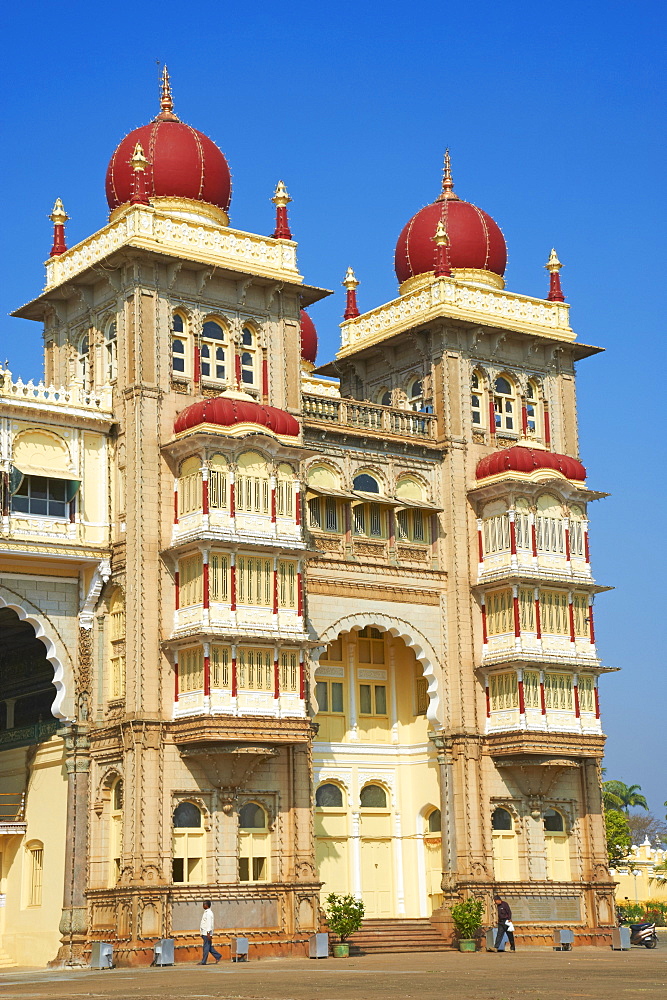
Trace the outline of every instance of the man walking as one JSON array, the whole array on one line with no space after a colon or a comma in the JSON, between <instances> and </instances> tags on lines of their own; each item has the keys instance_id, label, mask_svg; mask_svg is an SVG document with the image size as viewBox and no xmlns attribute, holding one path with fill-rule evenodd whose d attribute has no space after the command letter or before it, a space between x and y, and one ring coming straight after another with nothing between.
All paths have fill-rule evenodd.
<instances>
[{"instance_id":1,"label":"man walking","mask_svg":"<svg viewBox=\"0 0 667 1000\"><path fill-rule=\"evenodd\" d=\"M203 941L203 950L202 959L199 965L206 965L209 953L215 958L216 965L223 956L214 948L213 941L214 919L210 900L203 901L203 912L200 924L200 931Z\"/></svg>"},{"instance_id":2,"label":"man walking","mask_svg":"<svg viewBox=\"0 0 667 1000\"><path fill-rule=\"evenodd\" d=\"M509 939L511 952L515 952L514 928L512 922L512 913L509 904L498 895L494 895L494 901L497 907L497 933L495 943L495 948L497 953L503 953L505 949L504 941L505 935Z\"/></svg>"}]
</instances>

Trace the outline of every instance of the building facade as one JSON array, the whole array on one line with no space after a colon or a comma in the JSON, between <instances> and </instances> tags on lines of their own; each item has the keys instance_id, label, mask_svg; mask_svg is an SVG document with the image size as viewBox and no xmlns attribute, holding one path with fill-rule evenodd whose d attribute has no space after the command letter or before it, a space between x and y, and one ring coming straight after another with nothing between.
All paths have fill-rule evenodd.
<instances>
[{"instance_id":1,"label":"building facade","mask_svg":"<svg viewBox=\"0 0 667 1000\"><path fill-rule=\"evenodd\" d=\"M556 922L574 926L581 941L606 942L614 917L598 782L602 748L593 608L587 504L602 495L589 490L578 454L574 362L598 351L575 340L552 253L550 297L540 300L504 290L505 240L492 218L455 194L447 162L441 195L406 224L395 251L399 297L360 315L350 270L341 348L333 361L316 371L317 334L306 309L329 292L306 284L297 266L283 183L275 189L276 227L270 238L229 227L230 171L217 145L175 116L166 75L158 116L120 142L107 172L108 225L68 250L64 208L57 202L44 291L15 314L44 325L45 379L25 384L0 371L2 514L0 589L0 879L0 962L85 962L94 940L111 940L120 963L149 963L158 937L174 936L178 961L196 956L201 898L211 898L223 940L243 931L259 954L300 953L321 920L320 900L333 890L362 897L369 919L423 918L450 935L449 906L464 894L506 894L527 941L543 942Z\"/></svg>"}]
</instances>

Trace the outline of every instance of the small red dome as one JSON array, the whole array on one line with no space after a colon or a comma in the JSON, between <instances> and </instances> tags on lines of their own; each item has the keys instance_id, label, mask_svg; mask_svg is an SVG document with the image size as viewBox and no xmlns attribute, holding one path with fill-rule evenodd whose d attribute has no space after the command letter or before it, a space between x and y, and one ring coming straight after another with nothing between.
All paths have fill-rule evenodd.
<instances>
[{"instance_id":1,"label":"small red dome","mask_svg":"<svg viewBox=\"0 0 667 1000\"><path fill-rule=\"evenodd\" d=\"M300 313L300 331L301 357L305 360L314 364L316 359L318 347L318 340L316 328L311 318L306 311L302 309Z\"/></svg>"},{"instance_id":2,"label":"small red dome","mask_svg":"<svg viewBox=\"0 0 667 1000\"><path fill-rule=\"evenodd\" d=\"M106 178L106 193L109 206L111 210L129 201L133 192L133 173L130 163L136 144L140 143L149 162L146 172L146 191L149 197L180 197L210 203L226 211L231 201L231 177L227 161L218 147L210 138L172 116L166 119L160 118L131 132L120 142L109 163Z\"/></svg>"},{"instance_id":3,"label":"small red dome","mask_svg":"<svg viewBox=\"0 0 667 1000\"><path fill-rule=\"evenodd\" d=\"M193 404L182 411L175 420L174 431L178 433L202 424L216 424L222 426L232 426L236 424L249 423L266 427L279 435L297 436L299 432L299 424L292 415L278 408L259 404L249 399L239 399L232 396L218 396L202 400Z\"/></svg>"},{"instance_id":4,"label":"small red dome","mask_svg":"<svg viewBox=\"0 0 667 1000\"><path fill-rule=\"evenodd\" d=\"M560 473L568 480L582 481L586 480L586 470L582 463L569 456L534 449L522 446L515 446L510 448L494 452L488 455L478 463L475 477L479 480L509 471L525 473L532 473L540 469L551 469Z\"/></svg>"},{"instance_id":5,"label":"small red dome","mask_svg":"<svg viewBox=\"0 0 667 1000\"><path fill-rule=\"evenodd\" d=\"M410 219L399 236L395 253L395 268L398 281L402 283L411 277L433 271L435 267L436 246L434 242L435 233L439 220L443 220L449 239L449 261L452 268L467 268L482 269L503 276L507 261L506 244L501 230L491 217L473 204L452 197L426 206Z\"/></svg>"}]
</instances>

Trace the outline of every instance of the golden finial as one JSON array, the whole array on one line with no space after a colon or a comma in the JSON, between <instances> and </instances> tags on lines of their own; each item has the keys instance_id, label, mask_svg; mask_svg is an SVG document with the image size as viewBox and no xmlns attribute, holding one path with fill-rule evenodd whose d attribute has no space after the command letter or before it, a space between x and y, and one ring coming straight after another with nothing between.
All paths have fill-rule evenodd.
<instances>
[{"instance_id":1,"label":"golden finial","mask_svg":"<svg viewBox=\"0 0 667 1000\"><path fill-rule=\"evenodd\" d=\"M433 239L437 246L441 245L448 246L450 241L442 218L441 218L438 223Z\"/></svg>"},{"instance_id":2,"label":"golden finial","mask_svg":"<svg viewBox=\"0 0 667 1000\"><path fill-rule=\"evenodd\" d=\"M458 196L454 193L454 188L451 169L451 161L449 149L445 150L442 187L442 192L437 200L458 200Z\"/></svg>"},{"instance_id":3,"label":"golden finial","mask_svg":"<svg viewBox=\"0 0 667 1000\"><path fill-rule=\"evenodd\" d=\"M550 273L558 273L562 269L563 265L560 261L556 252L555 248L552 248L548 261L544 266Z\"/></svg>"},{"instance_id":4,"label":"golden finial","mask_svg":"<svg viewBox=\"0 0 667 1000\"><path fill-rule=\"evenodd\" d=\"M276 207L285 208L292 200L288 193L288 192L284 183L281 179L277 185L274 195L271 200L276 206Z\"/></svg>"},{"instance_id":5,"label":"golden finial","mask_svg":"<svg viewBox=\"0 0 667 1000\"><path fill-rule=\"evenodd\" d=\"M63 203L61 199L57 197L52 212L48 218L55 224L63 225L69 218L64 209Z\"/></svg>"},{"instance_id":6,"label":"golden finial","mask_svg":"<svg viewBox=\"0 0 667 1000\"><path fill-rule=\"evenodd\" d=\"M345 277L342 284L345 288L349 290L353 290L357 288L359 284L352 267L348 267Z\"/></svg>"},{"instance_id":7,"label":"golden finial","mask_svg":"<svg viewBox=\"0 0 667 1000\"><path fill-rule=\"evenodd\" d=\"M143 148L141 144L137 141L130 164L133 171L144 171L148 165L149 162L145 156Z\"/></svg>"},{"instance_id":8,"label":"golden finial","mask_svg":"<svg viewBox=\"0 0 667 1000\"><path fill-rule=\"evenodd\" d=\"M170 80L167 66L165 63L162 73L160 107L162 112L173 112L173 102L170 84Z\"/></svg>"}]
</instances>

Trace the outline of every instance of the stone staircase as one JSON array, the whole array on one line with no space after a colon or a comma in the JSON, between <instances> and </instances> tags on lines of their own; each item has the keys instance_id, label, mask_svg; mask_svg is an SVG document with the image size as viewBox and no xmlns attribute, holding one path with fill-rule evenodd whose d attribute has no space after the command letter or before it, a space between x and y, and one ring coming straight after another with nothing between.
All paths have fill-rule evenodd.
<instances>
[{"instance_id":1,"label":"stone staircase","mask_svg":"<svg viewBox=\"0 0 667 1000\"><path fill-rule=\"evenodd\" d=\"M435 925L427 918L368 919L364 921L361 929L349 938L350 955L367 954L411 952L415 951L430 952L451 950L449 946Z\"/></svg>"},{"instance_id":2,"label":"stone staircase","mask_svg":"<svg viewBox=\"0 0 667 1000\"><path fill-rule=\"evenodd\" d=\"M0 947L0 969L3 969L16 967L17 963Z\"/></svg>"}]
</instances>

